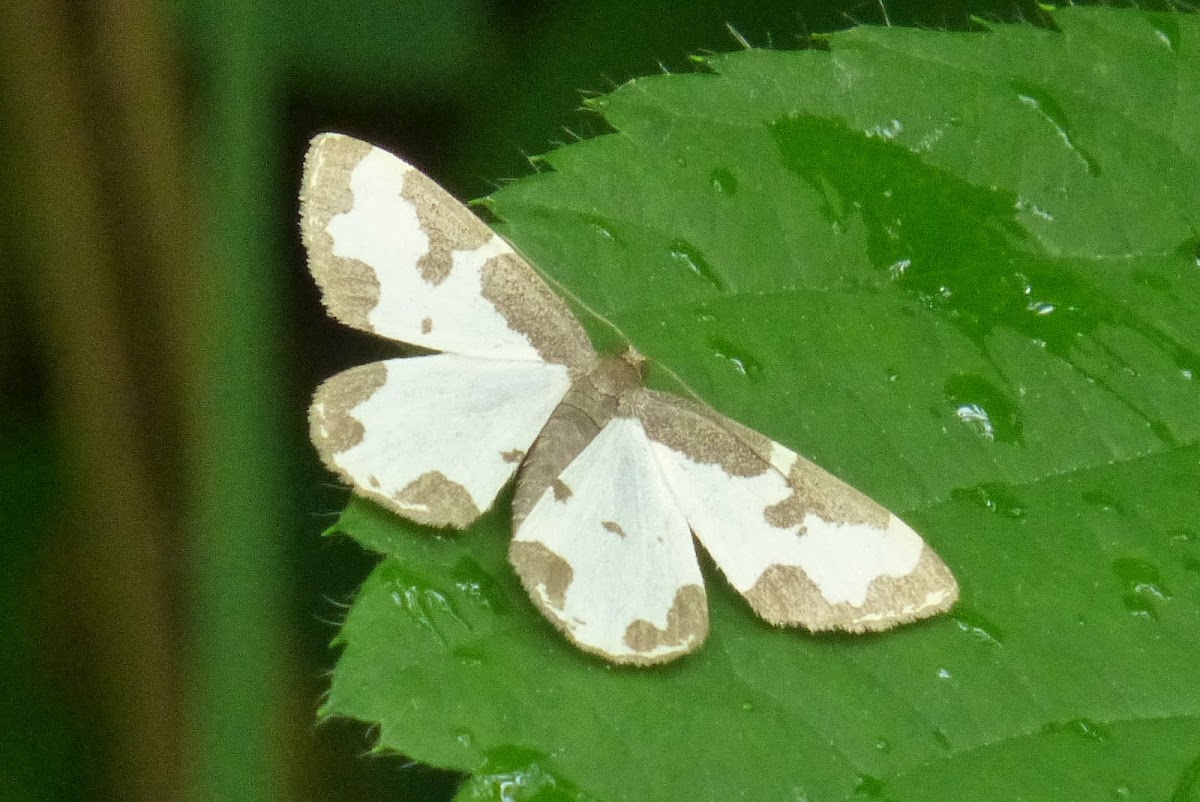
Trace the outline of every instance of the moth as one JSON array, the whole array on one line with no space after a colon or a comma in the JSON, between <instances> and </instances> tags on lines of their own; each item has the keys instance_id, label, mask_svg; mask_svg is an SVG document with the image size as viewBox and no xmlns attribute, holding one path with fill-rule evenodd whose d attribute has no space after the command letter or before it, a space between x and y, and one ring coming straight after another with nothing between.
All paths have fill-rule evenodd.
<instances>
[{"instance_id":1,"label":"moth","mask_svg":"<svg viewBox=\"0 0 1200 802\"><path fill-rule=\"evenodd\" d=\"M301 229L311 268L329 314L348 326L437 353L370 363L335 375L317 389L310 411L310 436L325 465L359 493L409 520L435 527L465 528L486 511L516 473L510 562L535 605L574 645L614 663L644 665L667 662L699 648L709 632L706 593L694 545L697 540L757 615L770 624L813 630L878 631L946 611L957 598L956 580L940 558L912 529L874 501L778 443L698 402L642 386L644 360L633 348L618 356L600 356L567 306L510 245L422 172L380 148L337 133L317 135L307 153L301 196Z\"/></svg>"}]
</instances>

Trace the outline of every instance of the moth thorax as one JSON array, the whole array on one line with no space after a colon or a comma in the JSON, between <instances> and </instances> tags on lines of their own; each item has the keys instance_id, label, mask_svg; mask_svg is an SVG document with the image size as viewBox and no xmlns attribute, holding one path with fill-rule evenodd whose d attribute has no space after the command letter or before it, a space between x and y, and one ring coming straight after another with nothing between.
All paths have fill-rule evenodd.
<instances>
[{"instance_id":1,"label":"moth thorax","mask_svg":"<svg viewBox=\"0 0 1200 802\"><path fill-rule=\"evenodd\" d=\"M607 357L601 360L587 378L599 393L606 396L617 397L627 390L641 385L643 381L643 367L646 361L640 353L631 347L619 357Z\"/></svg>"}]
</instances>

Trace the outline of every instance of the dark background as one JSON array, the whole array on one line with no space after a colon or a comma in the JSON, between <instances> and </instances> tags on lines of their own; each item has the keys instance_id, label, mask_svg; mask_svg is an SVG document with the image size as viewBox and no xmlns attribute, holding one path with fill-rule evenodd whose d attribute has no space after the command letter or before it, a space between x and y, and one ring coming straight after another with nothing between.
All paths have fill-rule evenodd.
<instances>
[{"instance_id":1,"label":"dark background","mask_svg":"<svg viewBox=\"0 0 1200 802\"><path fill-rule=\"evenodd\" d=\"M602 119L578 111L581 97L658 70L689 70L688 55L750 46L808 47L808 36L862 23L978 30L971 20L1045 22L1033 2L888 2L600 0L394 0L266 2L0 0L0 581L0 799L447 799L460 778L394 757L370 757L371 733L358 722L315 723L338 617L371 563L353 544L319 537L348 497L320 468L306 441L305 408L314 385L333 372L368 359L379 346L326 320L303 264L296 223L296 189L307 139L323 129L352 133L403 154L463 199L487 194L498 182L532 172L525 157L606 130Z\"/></svg>"}]
</instances>

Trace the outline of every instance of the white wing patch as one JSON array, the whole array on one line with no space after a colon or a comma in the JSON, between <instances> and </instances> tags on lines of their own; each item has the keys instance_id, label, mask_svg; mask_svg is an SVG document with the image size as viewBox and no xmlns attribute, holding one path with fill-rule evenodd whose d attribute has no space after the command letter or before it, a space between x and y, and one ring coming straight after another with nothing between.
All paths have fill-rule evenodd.
<instances>
[{"instance_id":1,"label":"white wing patch","mask_svg":"<svg viewBox=\"0 0 1200 802\"><path fill-rule=\"evenodd\" d=\"M311 436L328 465L364 493L411 520L438 526L466 526L491 505L502 486L511 478L529 447L571 384L566 366L539 362L504 362L445 354L390 360L350 370L331 378L318 390L311 409Z\"/></svg>"},{"instance_id":2,"label":"white wing patch","mask_svg":"<svg viewBox=\"0 0 1200 802\"><path fill-rule=\"evenodd\" d=\"M707 611L703 587L688 525L662 479L640 422L627 418L613 418L561 474L557 483L546 490L516 531L510 554L521 580L539 607L577 646L619 663L646 664L664 662L699 647L707 634Z\"/></svg>"},{"instance_id":3,"label":"white wing patch","mask_svg":"<svg viewBox=\"0 0 1200 802\"><path fill-rule=\"evenodd\" d=\"M391 339L441 351L512 361L554 361L573 365L589 363L593 355L585 333L563 303L510 247L467 209L418 170L383 150L335 133L315 137L307 159L302 200L302 227L311 265L331 314L349 324Z\"/></svg>"},{"instance_id":4,"label":"white wing patch","mask_svg":"<svg viewBox=\"0 0 1200 802\"><path fill-rule=\"evenodd\" d=\"M418 218L417 207L394 188L405 184L405 176L414 169L378 148L372 149L352 171L349 185L354 198L351 210L333 217L327 228L335 256L373 265L379 285L379 302L368 315L373 331L383 336L439 350L511 360L540 360L527 336L511 328L503 316L482 296L482 269L491 257L512 253L512 249L494 234L475 247L450 252L451 266L436 284L425 278L418 266L418 256L430 253L431 239Z\"/></svg>"}]
</instances>

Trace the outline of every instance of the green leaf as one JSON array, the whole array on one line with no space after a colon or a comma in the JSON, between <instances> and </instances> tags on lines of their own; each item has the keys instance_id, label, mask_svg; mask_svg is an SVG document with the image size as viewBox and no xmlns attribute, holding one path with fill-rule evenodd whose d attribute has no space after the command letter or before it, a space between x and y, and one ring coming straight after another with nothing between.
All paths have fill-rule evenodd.
<instances>
[{"instance_id":1,"label":"green leaf","mask_svg":"<svg viewBox=\"0 0 1200 802\"><path fill-rule=\"evenodd\" d=\"M593 103L617 132L566 147L543 158L551 170L512 184L489 200L505 235L580 302L598 342L607 322L716 408L806 454L910 520L955 570L964 595L952 614L878 636L818 636L764 626L707 564L713 633L701 653L658 669L617 669L571 649L533 609L504 559L510 528L506 498L468 533L437 533L411 526L355 500L337 527L385 557L363 586L339 637L343 650L324 712L377 724L380 748L475 774L461 799L720 799L1193 799L1200 774L1200 696L1195 683L1200 626L1200 315L1200 192L1200 21L1189 16L1071 8L1051 15L1058 31L1003 25L975 35L865 27L827 37L828 49L788 53L752 51L705 60L706 73L642 78Z\"/></svg>"}]
</instances>

